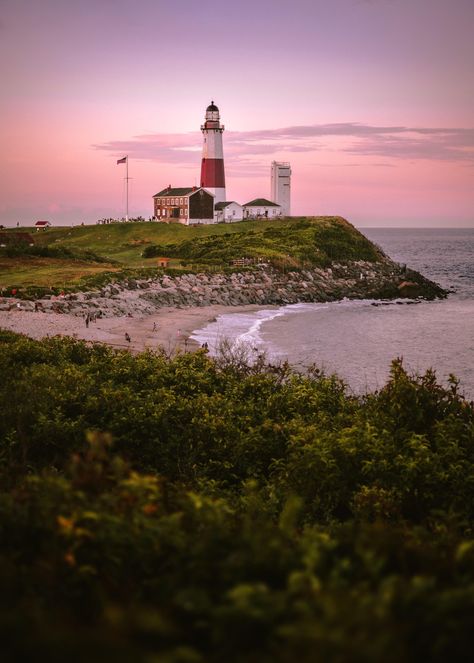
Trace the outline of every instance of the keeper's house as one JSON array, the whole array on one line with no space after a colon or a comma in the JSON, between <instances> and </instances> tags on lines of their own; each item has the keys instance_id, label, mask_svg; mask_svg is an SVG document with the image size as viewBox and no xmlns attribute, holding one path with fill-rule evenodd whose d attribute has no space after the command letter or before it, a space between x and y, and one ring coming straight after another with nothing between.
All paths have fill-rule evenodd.
<instances>
[{"instance_id":1,"label":"keeper's house","mask_svg":"<svg viewBox=\"0 0 474 663\"><path fill-rule=\"evenodd\" d=\"M278 217L282 215L281 206L264 198L257 198L243 205L243 211L244 219L273 218Z\"/></svg>"},{"instance_id":2,"label":"keeper's house","mask_svg":"<svg viewBox=\"0 0 474 663\"><path fill-rule=\"evenodd\" d=\"M153 196L154 202L154 216L156 221L170 223L179 223L187 225L200 224L210 224L214 223L214 195L202 187L174 188L169 186Z\"/></svg>"}]
</instances>

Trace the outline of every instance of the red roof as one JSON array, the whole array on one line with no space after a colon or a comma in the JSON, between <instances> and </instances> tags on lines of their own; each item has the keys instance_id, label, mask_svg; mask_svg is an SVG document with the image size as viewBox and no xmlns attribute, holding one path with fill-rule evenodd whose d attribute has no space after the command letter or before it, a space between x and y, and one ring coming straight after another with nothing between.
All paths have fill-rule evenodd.
<instances>
[{"instance_id":1,"label":"red roof","mask_svg":"<svg viewBox=\"0 0 474 663\"><path fill-rule=\"evenodd\" d=\"M39 226L50 225L50 222L48 221L37 221L35 224L35 226Z\"/></svg>"}]
</instances>

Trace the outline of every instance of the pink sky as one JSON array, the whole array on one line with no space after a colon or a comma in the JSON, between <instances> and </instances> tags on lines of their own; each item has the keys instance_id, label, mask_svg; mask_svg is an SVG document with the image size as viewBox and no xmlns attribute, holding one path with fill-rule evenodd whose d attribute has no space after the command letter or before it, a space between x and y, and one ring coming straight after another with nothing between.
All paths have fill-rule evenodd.
<instances>
[{"instance_id":1,"label":"pink sky","mask_svg":"<svg viewBox=\"0 0 474 663\"><path fill-rule=\"evenodd\" d=\"M81 4L61 0L1 0L0 9L1 136L3 161L0 182L0 223L27 225L44 218L58 224L92 222L104 216L121 216L124 212L124 167L115 165L118 157L130 155L130 214L152 215L152 195L166 185L183 186L199 183L202 123L206 106L214 98L226 127L224 145L228 198L242 203L258 196L270 196L270 166L272 159L292 162L292 214L340 214L359 226L474 226L474 2L470 0L277 0L244 0L230 5L212 0L175 0L172 4L154 0L82 0Z\"/></svg>"}]
</instances>

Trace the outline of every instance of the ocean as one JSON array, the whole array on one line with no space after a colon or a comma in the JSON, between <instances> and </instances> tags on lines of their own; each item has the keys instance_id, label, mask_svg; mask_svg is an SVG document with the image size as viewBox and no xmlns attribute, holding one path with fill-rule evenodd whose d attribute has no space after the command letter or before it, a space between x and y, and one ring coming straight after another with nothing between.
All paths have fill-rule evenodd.
<instances>
[{"instance_id":1,"label":"ocean","mask_svg":"<svg viewBox=\"0 0 474 663\"><path fill-rule=\"evenodd\" d=\"M369 239L377 244L394 260L418 271L453 292L446 299L432 302L408 303L406 299L384 304L373 300L343 301L330 303L298 304L260 310L250 313L233 313L221 315L216 321L193 333L192 337L200 343L207 342L211 354L215 354L224 338L235 347L244 348L249 357L264 352L270 361L287 361L300 371L315 364L327 373L336 373L346 382L349 391L360 394L381 388L387 379L393 358L402 357L404 365L410 372L422 373L429 368L435 369L439 381L445 385L450 374L454 374L460 381L461 390L470 400L474 398L474 229L372 229L360 229Z\"/></svg>"}]
</instances>

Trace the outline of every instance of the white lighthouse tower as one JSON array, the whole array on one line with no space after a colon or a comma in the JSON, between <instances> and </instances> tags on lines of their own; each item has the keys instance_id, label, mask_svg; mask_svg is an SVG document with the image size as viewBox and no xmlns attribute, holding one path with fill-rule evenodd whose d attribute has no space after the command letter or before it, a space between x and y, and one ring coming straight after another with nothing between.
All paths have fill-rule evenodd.
<instances>
[{"instance_id":1,"label":"white lighthouse tower","mask_svg":"<svg viewBox=\"0 0 474 663\"><path fill-rule=\"evenodd\" d=\"M219 108L211 100L211 104L206 108L205 123L200 127L203 134L203 149L201 169L201 180L200 185L215 195L215 204L226 200L224 160L223 155L222 134L224 130L224 126L220 124Z\"/></svg>"}]
</instances>

